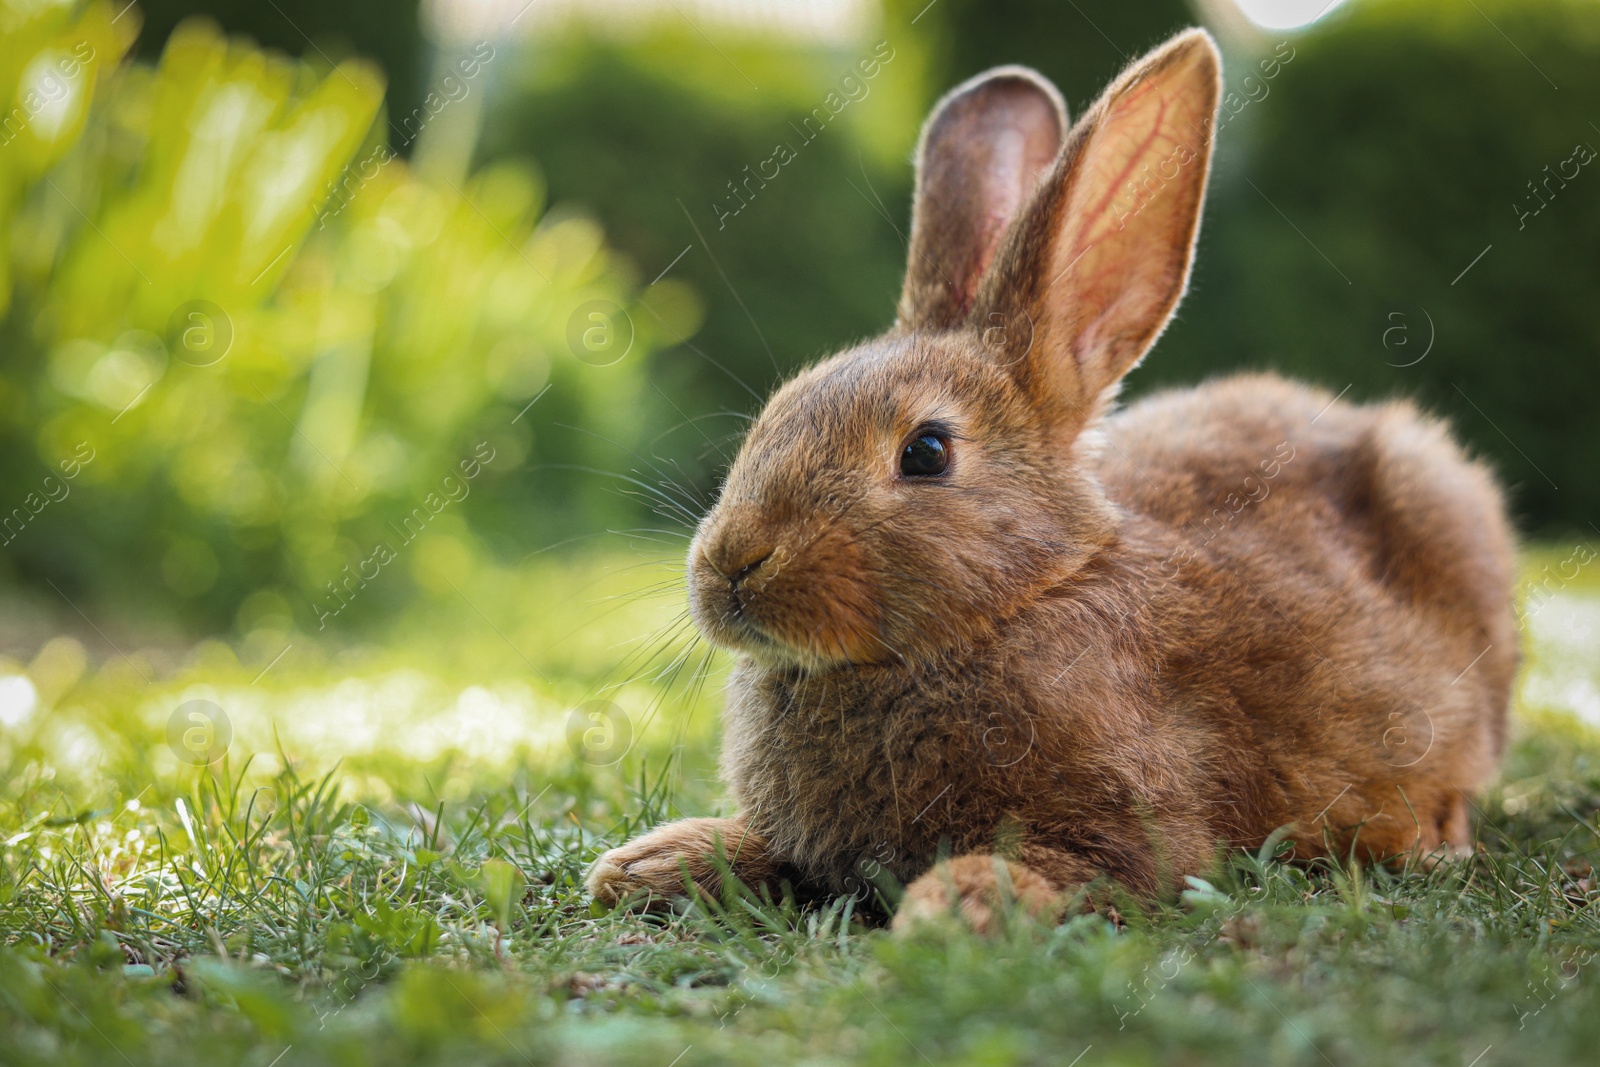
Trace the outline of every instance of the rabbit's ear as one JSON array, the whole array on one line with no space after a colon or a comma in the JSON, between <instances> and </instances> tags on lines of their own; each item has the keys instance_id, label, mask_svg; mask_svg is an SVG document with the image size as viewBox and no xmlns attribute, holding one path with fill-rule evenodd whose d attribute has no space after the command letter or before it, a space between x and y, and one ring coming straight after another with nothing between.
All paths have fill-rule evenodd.
<instances>
[{"instance_id":1,"label":"rabbit's ear","mask_svg":"<svg viewBox=\"0 0 1600 1067\"><path fill-rule=\"evenodd\" d=\"M1001 338L1024 385L1051 417L1079 426L1093 418L1115 393L1113 387L1145 354L1165 326L1186 288L1210 164L1213 128L1220 87L1220 58L1212 39L1202 29L1183 32L1128 69L1077 124L1037 199L1012 229L977 298L972 321L1003 325L985 332L986 343Z\"/></svg>"},{"instance_id":2,"label":"rabbit's ear","mask_svg":"<svg viewBox=\"0 0 1600 1067\"><path fill-rule=\"evenodd\" d=\"M964 322L981 280L1009 226L1056 159L1067 131L1067 111L1057 89L1040 74L1023 67L1001 67L977 76L948 93L934 109L922 132L917 153L916 186L908 264L898 315L902 328L946 329Z\"/></svg>"}]
</instances>

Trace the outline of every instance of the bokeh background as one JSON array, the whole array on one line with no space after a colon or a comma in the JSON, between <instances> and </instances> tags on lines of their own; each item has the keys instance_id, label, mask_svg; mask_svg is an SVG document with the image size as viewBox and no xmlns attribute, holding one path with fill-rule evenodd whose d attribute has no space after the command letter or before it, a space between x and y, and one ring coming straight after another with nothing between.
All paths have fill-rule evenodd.
<instances>
[{"instance_id":1,"label":"bokeh background","mask_svg":"<svg viewBox=\"0 0 1600 1067\"><path fill-rule=\"evenodd\" d=\"M268 667L340 677L354 648L419 649L442 671L521 673L549 700L580 701L665 648L665 671L689 656L671 563L762 396L799 365L888 325L903 266L914 137L927 107L949 86L998 62L1034 64L1081 110L1126 62L1182 25L1207 24L1227 50L1225 121L1193 286L1179 318L1129 384L1133 394L1243 368L1277 368L1358 400L1402 393L1441 413L1504 477L1521 530L1567 559L1574 539L1600 538L1597 295L1600 291L1600 3L1595 0L932 0L351 0L0 0L0 654L29 689L2 708L12 726L67 694L98 663L149 684L193 664L247 679ZM344 700L343 737L391 741L397 706L450 703L466 721L517 722L526 707L415 679ZM612 620L596 630L574 613L579 602Z\"/></svg>"}]
</instances>

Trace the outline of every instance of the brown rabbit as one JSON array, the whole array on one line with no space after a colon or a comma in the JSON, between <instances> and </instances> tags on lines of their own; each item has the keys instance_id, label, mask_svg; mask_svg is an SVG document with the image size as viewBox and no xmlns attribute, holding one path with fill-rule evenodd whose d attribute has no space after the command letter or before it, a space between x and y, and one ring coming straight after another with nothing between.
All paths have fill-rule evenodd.
<instances>
[{"instance_id":1,"label":"brown rabbit","mask_svg":"<svg viewBox=\"0 0 1600 1067\"><path fill-rule=\"evenodd\" d=\"M1467 804L1501 754L1516 651L1511 596L1513 542L1493 477L1454 445L1445 427L1402 402L1360 407L1269 375L1233 377L1111 410L1120 380L1153 344L1185 291L1206 186L1221 61L1208 34L1183 33L1128 69L1070 131L1060 94L1034 71L1001 67L961 86L939 103L922 133L908 270L895 326L885 336L825 360L781 387L752 428L689 552L691 613L708 638L741 654L729 687L723 763L740 815L672 822L599 858L587 883L600 901L718 889L719 855L747 885L787 878L842 893L879 870L910 884L895 925L957 908L981 929L1007 897L1040 915L1101 874L1150 896L1211 865L1218 842L1253 848L1287 825L1298 857L1335 849L1375 860L1471 846Z\"/></svg>"}]
</instances>

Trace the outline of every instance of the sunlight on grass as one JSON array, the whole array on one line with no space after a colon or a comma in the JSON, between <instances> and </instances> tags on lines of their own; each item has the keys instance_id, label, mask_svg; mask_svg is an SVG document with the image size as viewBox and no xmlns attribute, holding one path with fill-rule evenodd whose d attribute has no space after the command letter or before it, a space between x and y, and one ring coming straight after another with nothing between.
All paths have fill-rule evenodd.
<instances>
[{"instance_id":1,"label":"sunlight on grass","mask_svg":"<svg viewBox=\"0 0 1600 1067\"><path fill-rule=\"evenodd\" d=\"M682 744L691 729L702 744L715 716L704 682L724 668L683 626L681 606L645 587L672 581L675 566L623 557L581 566L530 566L516 572L482 568L456 603L434 603L393 627L401 635L393 647L344 643L286 630L251 633L245 654L214 640L180 653L158 648L112 650L94 637L60 636L46 643L29 664L0 664L0 758L26 761L40 772L86 782L135 765L154 782L176 780L197 761L168 731L191 726L180 707L192 701L210 702L225 716L226 751L208 752L222 773L250 764L251 781L271 778L289 761L320 774L340 763L367 775L363 798L394 796L372 773L394 767L451 764L452 774L435 786L455 792L517 768L580 761L599 767L630 766ZM580 710L591 704L609 705L617 718L603 753L573 753L574 733L595 727ZM94 668L84 643L97 642L110 656ZM557 610L521 611L518 602L561 605Z\"/></svg>"}]
</instances>

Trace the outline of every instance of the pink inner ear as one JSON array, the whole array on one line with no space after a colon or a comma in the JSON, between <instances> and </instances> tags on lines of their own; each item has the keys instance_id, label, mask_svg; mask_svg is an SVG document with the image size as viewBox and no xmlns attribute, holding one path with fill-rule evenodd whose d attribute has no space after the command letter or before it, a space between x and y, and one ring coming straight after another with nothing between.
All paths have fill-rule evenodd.
<instances>
[{"instance_id":1,"label":"pink inner ear","mask_svg":"<svg viewBox=\"0 0 1600 1067\"><path fill-rule=\"evenodd\" d=\"M1016 213L1032 179L1036 179L1040 169L1030 169L1028 157L1029 143L1025 133L1009 127L996 135L982 178L984 213L970 261L962 275L965 285L958 302L961 314L969 312L983 274L987 269L1010 222Z\"/></svg>"},{"instance_id":2,"label":"pink inner ear","mask_svg":"<svg viewBox=\"0 0 1600 1067\"><path fill-rule=\"evenodd\" d=\"M1102 190L1096 202L1081 209L1082 216L1090 222L1090 230L1072 244L1070 266L1120 228L1109 208L1140 164L1148 161L1151 149L1162 139L1169 103L1163 95L1156 103L1157 108L1147 130L1142 135L1135 129L1125 133L1132 147L1126 150L1116 173L1109 177L1094 175L1094 184L1101 185ZM1144 99L1155 87L1146 82L1136 86L1118 103L1106 125L1111 125L1124 114L1134 113Z\"/></svg>"},{"instance_id":3,"label":"pink inner ear","mask_svg":"<svg viewBox=\"0 0 1600 1067\"><path fill-rule=\"evenodd\" d=\"M1204 52L1189 62L1164 65L1134 81L1113 99L1084 148L1064 213L1067 221L1051 259L1051 290L1060 285L1056 301L1066 298L1067 349L1073 353L1092 393L1106 388L1136 363L1167 319L1182 292L1209 159L1208 143L1193 141L1200 120L1214 109L1214 66L1208 75Z\"/></svg>"},{"instance_id":4,"label":"pink inner ear","mask_svg":"<svg viewBox=\"0 0 1600 1067\"><path fill-rule=\"evenodd\" d=\"M1065 136L1066 114L1059 96L1048 82L1024 68L998 68L957 88L942 101L925 127L918 155L917 189L906 278L899 310L901 324L955 328L970 315L984 280L1044 174L1051 173Z\"/></svg>"}]
</instances>

